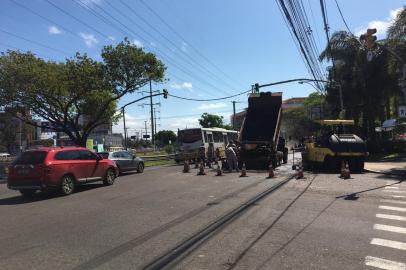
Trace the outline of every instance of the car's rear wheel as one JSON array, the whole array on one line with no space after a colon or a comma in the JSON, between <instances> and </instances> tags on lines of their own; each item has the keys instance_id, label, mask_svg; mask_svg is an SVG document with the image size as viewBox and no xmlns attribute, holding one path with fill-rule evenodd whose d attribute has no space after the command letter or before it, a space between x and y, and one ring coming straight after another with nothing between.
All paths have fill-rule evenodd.
<instances>
[{"instance_id":1,"label":"car's rear wheel","mask_svg":"<svg viewBox=\"0 0 406 270\"><path fill-rule=\"evenodd\" d=\"M144 164L143 163L139 163L137 168L137 172L140 173L142 173L144 170Z\"/></svg>"},{"instance_id":2,"label":"car's rear wheel","mask_svg":"<svg viewBox=\"0 0 406 270\"><path fill-rule=\"evenodd\" d=\"M73 193L75 188L75 185L73 177L69 175L65 175L61 180L61 184L60 191L62 194L63 195L69 195Z\"/></svg>"},{"instance_id":3,"label":"car's rear wheel","mask_svg":"<svg viewBox=\"0 0 406 270\"><path fill-rule=\"evenodd\" d=\"M19 190L19 192L20 192L22 196L27 197L33 196L36 192L36 190L32 190L22 189L24 190Z\"/></svg>"},{"instance_id":4,"label":"car's rear wheel","mask_svg":"<svg viewBox=\"0 0 406 270\"><path fill-rule=\"evenodd\" d=\"M114 170L110 168L110 169L107 170L106 175L103 181L104 185L109 186L109 185L113 185L114 181L116 177Z\"/></svg>"}]
</instances>

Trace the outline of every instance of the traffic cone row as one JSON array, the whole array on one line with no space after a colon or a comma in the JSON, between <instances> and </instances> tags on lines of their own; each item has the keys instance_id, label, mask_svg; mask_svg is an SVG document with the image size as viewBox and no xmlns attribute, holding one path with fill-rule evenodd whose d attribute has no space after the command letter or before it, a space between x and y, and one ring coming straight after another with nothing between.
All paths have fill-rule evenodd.
<instances>
[{"instance_id":1,"label":"traffic cone row","mask_svg":"<svg viewBox=\"0 0 406 270\"><path fill-rule=\"evenodd\" d=\"M275 174L274 176L274 170L272 164L271 162L268 168L268 177L267 177L268 179L273 178L274 178Z\"/></svg>"},{"instance_id":2,"label":"traffic cone row","mask_svg":"<svg viewBox=\"0 0 406 270\"><path fill-rule=\"evenodd\" d=\"M344 168L342 170L341 177L344 179L349 179L351 176L350 169L348 163L349 162L346 162Z\"/></svg>"},{"instance_id":3,"label":"traffic cone row","mask_svg":"<svg viewBox=\"0 0 406 270\"><path fill-rule=\"evenodd\" d=\"M198 175L206 175L205 171L204 170L204 165L202 161L200 164L199 170L197 174Z\"/></svg>"},{"instance_id":4,"label":"traffic cone row","mask_svg":"<svg viewBox=\"0 0 406 270\"><path fill-rule=\"evenodd\" d=\"M189 161L185 160L183 169L183 173L189 173L190 172L190 168Z\"/></svg>"},{"instance_id":5,"label":"traffic cone row","mask_svg":"<svg viewBox=\"0 0 406 270\"><path fill-rule=\"evenodd\" d=\"M344 175L345 171L344 173L345 169L345 163L343 160L341 163L340 176L340 178L344 178Z\"/></svg>"},{"instance_id":6,"label":"traffic cone row","mask_svg":"<svg viewBox=\"0 0 406 270\"><path fill-rule=\"evenodd\" d=\"M301 166L299 166L297 170L296 177L296 179L300 179L304 178L304 176L303 167Z\"/></svg>"},{"instance_id":7,"label":"traffic cone row","mask_svg":"<svg viewBox=\"0 0 406 270\"><path fill-rule=\"evenodd\" d=\"M245 162L243 162L242 167L241 173L240 177L247 177L246 169Z\"/></svg>"}]
</instances>

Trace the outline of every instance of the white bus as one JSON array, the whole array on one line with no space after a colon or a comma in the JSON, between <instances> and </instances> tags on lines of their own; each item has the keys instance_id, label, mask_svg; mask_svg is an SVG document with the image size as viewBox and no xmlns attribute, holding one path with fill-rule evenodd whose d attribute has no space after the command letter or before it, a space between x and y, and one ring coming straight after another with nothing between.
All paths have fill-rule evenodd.
<instances>
[{"instance_id":1,"label":"white bus","mask_svg":"<svg viewBox=\"0 0 406 270\"><path fill-rule=\"evenodd\" d=\"M229 141L237 141L239 132L232 130L228 130L221 128L191 128L191 129L178 130L178 140L180 148L180 151L176 158L177 163L178 162L186 160L194 160L198 158L198 150L201 145L204 144L207 154L207 150L210 142L214 143L214 150L219 149L221 158L225 158L225 148Z\"/></svg>"}]
</instances>

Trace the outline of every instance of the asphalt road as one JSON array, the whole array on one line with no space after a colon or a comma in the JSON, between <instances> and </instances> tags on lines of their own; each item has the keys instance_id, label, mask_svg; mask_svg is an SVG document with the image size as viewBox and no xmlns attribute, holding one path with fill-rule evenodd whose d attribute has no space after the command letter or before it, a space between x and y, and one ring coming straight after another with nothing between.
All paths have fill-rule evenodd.
<instances>
[{"instance_id":1,"label":"asphalt road","mask_svg":"<svg viewBox=\"0 0 406 270\"><path fill-rule=\"evenodd\" d=\"M0 184L0 269L142 269L206 226L259 193L285 180L291 172L290 165L278 169L276 178L267 180L265 172L248 172L248 177L239 178L237 172L216 178L213 171L208 171L206 176L196 176L196 170L184 175L179 166L147 168L143 174L128 174L120 177L114 185L107 187L97 184L81 187L74 195L62 197L51 194L40 194L31 199L21 198L17 192L7 190L4 184ZM405 269L406 257L406 183L399 183L399 179L373 174L352 175L352 179L344 180L333 174L315 174L305 173L306 178L299 180L293 179L256 203L190 248L178 258L172 261L168 268L187 269L374 269L371 265L382 267L399 267L389 269ZM362 192L351 196L355 192Z\"/></svg>"}]
</instances>

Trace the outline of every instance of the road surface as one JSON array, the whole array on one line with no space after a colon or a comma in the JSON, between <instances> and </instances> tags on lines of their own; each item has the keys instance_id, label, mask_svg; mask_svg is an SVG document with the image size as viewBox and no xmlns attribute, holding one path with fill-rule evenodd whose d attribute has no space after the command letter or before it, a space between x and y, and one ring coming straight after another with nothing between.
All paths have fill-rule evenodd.
<instances>
[{"instance_id":1,"label":"road surface","mask_svg":"<svg viewBox=\"0 0 406 270\"><path fill-rule=\"evenodd\" d=\"M165 262L166 268L183 269L380 269L405 269L406 257L406 183L401 183L398 178L375 174L354 174L350 180L343 180L334 174L321 174L305 173L305 179L288 180L292 173L290 164L277 170L275 179L266 179L266 172L248 172L248 177L240 178L236 172L217 178L214 171L207 171L207 176L197 176L194 168L190 174L183 174L180 166L147 168L143 174L127 174L119 178L113 186L105 187L99 184L93 184L80 188L75 194L65 197L49 194L40 194L31 199L21 198L18 192L7 190L5 183L0 185L0 269L153 269L159 258L170 258ZM244 210L186 249L180 254L174 254L173 249L223 217L232 210L243 206ZM263 191L285 182L286 183L254 203L246 205L247 201Z\"/></svg>"}]
</instances>

